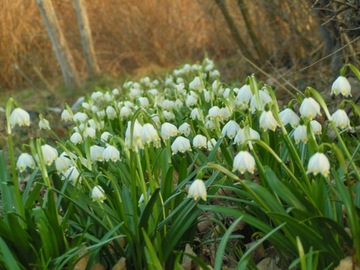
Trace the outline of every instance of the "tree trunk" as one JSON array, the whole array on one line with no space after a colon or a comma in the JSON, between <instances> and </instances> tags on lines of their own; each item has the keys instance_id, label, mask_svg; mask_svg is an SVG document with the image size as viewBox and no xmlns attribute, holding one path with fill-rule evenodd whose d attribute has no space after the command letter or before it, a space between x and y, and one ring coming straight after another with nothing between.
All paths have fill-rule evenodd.
<instances>
[{"instance_id":1,"label":"tree trunk","mask_svg":"<svg viewBox=\"0 0 360 270\"><path fill-rule=\"evenodd\" d=\"M250 15L247 7L243 0L237 0L237 3L241 12L248 33L250 38L251 39L257 54L259 57L261 61L267 61L269 57L266 50L265 49L262 45L252 26L253 26L251 22L250 21Z\"/></svg>"},{"instance_id":2,"label":"tree trunk","mask_svg":"<svg viewBox=\"0 0 360 270\"><path fill-rule=\"evenodd\" d=\"M99 68L96 57L92 39L91 31L87 14L86 9L84 4L84 0L74 0L75 9L76 13L79 30L83 49L84 58L85 58L88 75L91 78L99 73Z\"/></svg>"},{"instance_id":3,"label":"tree trunk","mask_svg":"<svg viewBox=\"0 0 360 270\"><path fill-rule=\"evenodd\" d=\"M233 20L230 15L226 6L224 0L215 0L216 3L223 15L227 23L233 37L235 41L239 47L243 55L251 61L256 64L258 62L249 51L250 46L244 43Z\"/></svg>"},{"instance_id":4,"label":"tree trunk","mask_svg":"<svg viewBox=\"0 0 360 270\"><path fill-rule=\"evenodd\" d=\"M70 89L76 88L79 84L79 79L77 71L74 64L74 61L62 32L55 13L51 0L36 0L39 9L41 14L49 36L52 43L52 46L58 61L59 62L64 79L65 86Z\"/></svg>"}]
</instances>

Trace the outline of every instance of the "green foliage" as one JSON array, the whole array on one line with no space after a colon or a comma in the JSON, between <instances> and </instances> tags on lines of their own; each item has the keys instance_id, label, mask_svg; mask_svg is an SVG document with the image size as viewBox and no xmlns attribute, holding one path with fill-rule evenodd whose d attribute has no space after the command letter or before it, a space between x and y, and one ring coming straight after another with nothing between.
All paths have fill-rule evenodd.
<instances>
[{"instance_id":1,"label":"green foliage","mask_svg":"<svg viewBox=\"0 0 360 270\"><path fill-rule=\"evenodd\" d=\"M30 139L30 144L22 146L22 151L28 151L37 163L34 169L27 159L21 167L15 161L15 148L9 123L10 166L0 157L0 180L2 207L0 223L0 265L10 269L70 269L85 263L87 269L98 263L109 269L125 258L127 269L182 269L185 258L206 270L212 262L215 269L220 269L225 265L239 269L255 269L259 259L253 255L262 249L261 258L277 257L280 268L331 269L347 256L353 256L357 264L360 259L360 238L359 207L360 203L359 146L358 131L340 127L330 113L329 106L315 89L306 88L306 96L290 101L289 107L300 106L300 118L294 111L295 126L302 126L302 134L288 124L277 104L276 93L272 88L257 81L254 76L247 77L247 85L240 89L220 83L212 62L207 59L200 65L185 66L163 80L142 79L138 82L128 82L123 85L123 97L115 91L107 92L96 91L87 97L80 112L75 113L66 105L67 117L73 119L70 139L56 137L56 148L48 147L42 138ZM352 125L358 125L359 111L357 105L348 101L355 116ZM7 110L7 121L11 123L14 103L10 99ZM314 121L323 110L327 120L320 124ZM350 69L358 76L357 68L349 64ZM82 139L73 139L76 132ZM195 251L194 255L188 252L189 247ZM214 250L214 254L208 254L205 250ZM251 96L245 101L246 91ZM323 131L316 130L319 124Z\"/></svg>"}]
</instances>

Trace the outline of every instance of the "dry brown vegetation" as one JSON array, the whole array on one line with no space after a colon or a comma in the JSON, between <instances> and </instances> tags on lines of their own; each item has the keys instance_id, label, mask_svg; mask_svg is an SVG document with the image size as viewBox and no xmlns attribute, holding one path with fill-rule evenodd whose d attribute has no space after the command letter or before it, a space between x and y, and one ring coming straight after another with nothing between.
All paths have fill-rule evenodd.
<instances>
[{"instance_id":1,"label":"dry brown vegetation","mask_svg":"<svg viewBox=\"0 0 360 270\"><path fill-rule=\"evenodd\" d=\"M206 55L216 60L225 76L232 79L243 78L249 73L258 71L242 58L222 14L214 1L210 0L135 0L129 1L111 0L87 1L87 7L95 49L99 64L102 73L115 77L127 74L138 75L158 73L188 61L199 61ZM0 89L15 89L27 87L47 87L61 83L61 73L35 1L27 0L1 0L0 5ZM249 16L258 40L267 51L269 59L261 59L260 69L267 69L284 67L296 70L308 65L325 56L325 50L321 40L319 29L311 11L311 5L305 1L258 0L254 1L244 1L249 9ZM56 10L58 19L63 30L80 74L85 78L86 74L85 62L82 56L81 43L72 0L52 0ZM234 0L229 0L225 3L251 53L254 53L254 43L250 40L239 8Z\"/></svg>"}]
</instances>

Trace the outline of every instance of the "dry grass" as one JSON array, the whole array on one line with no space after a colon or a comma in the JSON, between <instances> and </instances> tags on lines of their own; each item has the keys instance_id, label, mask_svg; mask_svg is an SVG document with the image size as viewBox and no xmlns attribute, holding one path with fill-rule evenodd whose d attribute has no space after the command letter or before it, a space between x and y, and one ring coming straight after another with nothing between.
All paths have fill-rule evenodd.
<instances>
[{"instance_id":1,"label":"dry grass","mask_svg":"<svg viewBox=\"0 0 360 270\"><path fill-rule=\"evenodd\" d=\"M239 59L237 49L221 13L213 1L209 0L145 0L122 1L118 0L103 0L101 1L88 1L87 5L96 53L102 73L117 77L128 73L141 75L145 73L156 73L188 61L199 61L206 55L214 59L228 59L230 64L224 65L225 75L234 76L232 69L243 74L236 75L243 78L247 74L255 70ZM39 13L35 1L11 0L1 0L0 5L0 63L0 88L13 89L28 87L44 87L61 82L61 73ZM296 64L315 50L319 43L319 35L316 25L309 12L309 6L301 1L272 1L258 0L256 1L246 1L251 14L251 20L255 27L260 41L268 51L271 57L269 62L264 62L263 68L273 65ZM81 45L72 0L52 0L58 15L59 20L80 73L84 78L86 71L85 64L81 52ZM241 35L248 43L251 52L253 46L244 28L244 22L234 0L226 2L239 29L243 29Z\"/></svg>"}]
</instances>

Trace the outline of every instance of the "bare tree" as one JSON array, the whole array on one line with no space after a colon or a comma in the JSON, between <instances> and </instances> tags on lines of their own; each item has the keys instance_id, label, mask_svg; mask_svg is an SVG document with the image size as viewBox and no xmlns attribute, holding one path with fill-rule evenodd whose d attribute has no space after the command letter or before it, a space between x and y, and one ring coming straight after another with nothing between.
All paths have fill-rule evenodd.
<instances>
[{"instance_id":1,"label":"bare tree","mask_svg":"<svg viewBox=\"0 0 360 270\"><path fill-rule=\"evenodd\" d=\"M73 58L70 52L69 48L65 39L61 28L58 22L51 0L36 0L39 9L49 36L51 40L52 46L58 61L59 62L64 79L65 86L70 89L73 89L79 85L79 77L77 71L75 67Z\"/></svg>"},{"instance_id":2,"label":"bare tree","mask_svg":"<svg viewBox=\"0 0 360 270\"><path fill-rule=\"evenodd\" d=\"M215 2L223 15L225 20L226 20L228 26L234 40L237 44L242 54L248 59L254 63L255 63L259 62L255 58L251 53L247 45L243 40L234 21L230 15L224 0L215 0Z\"/></svg>"},{"instance_id":3,"label":"bare tree","mask_svg":"<svg viewBox=\"0 0 360 270\"><path fill-rule=\"evenodd\" d=\"M75 9L76 13L79 30L83 49L84 58L85 58L88 75L90 78L99 73L99 68L96 57L92 39L91 30L88 18L86 9L84 4L84 0L74 0Z\"/></svg>"}]
</instances>

